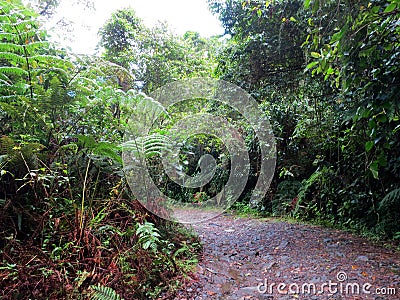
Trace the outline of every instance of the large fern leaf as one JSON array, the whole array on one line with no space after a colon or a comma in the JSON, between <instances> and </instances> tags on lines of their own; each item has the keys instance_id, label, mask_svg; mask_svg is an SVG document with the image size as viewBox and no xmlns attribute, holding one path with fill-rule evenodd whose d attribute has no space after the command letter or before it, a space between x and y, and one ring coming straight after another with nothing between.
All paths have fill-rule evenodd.
<instances>
[{"instance_id":1,"label":"large fern leaf","mask_svg":"<svg viewBox=\"0 0 400 300\"><path fill-rule=\"evenodd\" d=\"M381 234L385 234L389 237L393 238L397 238L397 236L400 231L400 225L399 221L400 215L400 188L396 188L386 194L384 198L379 202L378 206L377 211L379 215L379 219L377 224L376 229Z\"/></svg>"},{"instance_id":2,"label":"large fern leaf","mask_svg":"<svg viewBox=\"0 0 400 300\"><path fill-rule=\"evenodd\" d=\"M165 136L158 134L151 134L147 136L138 137L124 143L121 146L124 151L130 151L128 152L137 158L150 158L157 155L162 155L163 151L166 151L171 145L169 139Z\"/></svg>"},{"instance_id":3,"label":"large fern leaf","mask_svg":"<svg viewBox=\"0 0 400 300\"><path fill-rule=\"evenodd\" d=\"M11 62L14 64L24 64L25 62L25 58L22 56L18 54L13 53L5 51L4 52L0 52L0 59L3 59L9 61L7 62Z\"/></svg>"},{"instance_id":4,"label":"large fern leaf","mask_svg":"<svg viewBox=\"0 0 400 300\"><path fill-rule=\"evenodd\" d=\"M28 75L28 72L23 69L19 67L0 67L0 73L6 74L10 75L9 74L20 76L24 76Z\"/></svg>"},{"instance_id":5,"label":"large fern leaf","mask_svg":"<svg viewBox=\"0 0 400 300\"><path fill-rule=\"evenodd\" d=\"M14 35L16 34L13 34L13 36L11 40L5 42L1 42L0 45L0 52L8 52L17 53L21 54L23 51L23 46L18 44L19 41L14 41Z\"/></svg>"},{"instance_id":6,"label":"large fern leaf","mask_svg":"<svg viewBox=\"0 0 400 300\"><path fill-rule=\"evenodd\" d=\"M12 152L13 147L15 146L15 142L10 137L6 136L2 136L1 138L0 136L0 155L2 155L11 154Z\"/></svg>"}]
</instances>

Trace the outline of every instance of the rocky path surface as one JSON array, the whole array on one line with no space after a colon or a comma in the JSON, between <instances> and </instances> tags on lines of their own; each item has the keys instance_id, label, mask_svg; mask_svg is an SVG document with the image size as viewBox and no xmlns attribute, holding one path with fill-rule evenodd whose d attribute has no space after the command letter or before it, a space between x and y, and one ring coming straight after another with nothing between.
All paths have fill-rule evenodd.
<instances>
[{"instance_id":1,"label":"rocky path surface","mask_svg":"<svg viewBox=\"0 0 400 300\"><path fill-rule=\"evenodd\" d=\"M375 245L369 241L345 232L307 225L290 223L272 219L261 219L239 218L226 214L191 227L199 234L204 244L204 254L195 274L191 277L175 299L184 300L195 299L199 300L210 299L361 299L400 299L400 256L398 252Z\"/></svg>"}]
</instances>

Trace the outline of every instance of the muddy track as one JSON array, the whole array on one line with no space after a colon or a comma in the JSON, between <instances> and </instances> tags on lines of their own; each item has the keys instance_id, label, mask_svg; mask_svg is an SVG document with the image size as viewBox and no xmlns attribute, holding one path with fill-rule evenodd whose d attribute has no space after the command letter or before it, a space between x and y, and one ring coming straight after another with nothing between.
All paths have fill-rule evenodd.
<instances>
[{"instance_id":1,"label":"muddy track","mask_svg":"<svg viewBox=\"0 0 400 300\"><path fill-rule=\"evenodd\" d=\"M204 244L204 253L198 268L175 298L181 300L188 299L300 299L400 299L400 254L393 250L387 249L364 239L345 232L309 225L289 223L272 219L239 218L225 214L209 221L192 225Z\"/></svg>"}]
</instances>

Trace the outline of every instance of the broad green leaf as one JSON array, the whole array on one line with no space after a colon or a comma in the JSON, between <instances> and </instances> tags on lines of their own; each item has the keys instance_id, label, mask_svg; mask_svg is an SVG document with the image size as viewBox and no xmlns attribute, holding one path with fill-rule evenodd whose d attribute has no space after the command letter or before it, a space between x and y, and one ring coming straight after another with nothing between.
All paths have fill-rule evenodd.
<instances>
[{"instance_id":1,"label":"broad green leaf","mask_svg":"<svg viewBox=\"0 0 400 300\"><path fill-rule=\"evenodd\" d=\"M320 0L315 0L313 6L312 11L314 15L318 10L320 7Z\"/></svg>"},{"instance_id":2,"label":"broad green leaf","mask_svg":"<svg viewBox=\"0 0 400 300\"><path fill-rule=\"evenodd\" d=\"M0 67L0 73L8 74L19 75L19 76L28 75L28 72L21 68L15 67Z\"/></svg>"},{"instance_id":3,"label":"broad green leaf","mask_svg":"<svg viewBox=\"0 0 400 300\"><path fill-rule=\"evenodd\" d=\"M384 11L384 13L389 13L393 11L397 8L397 4L396 3L392 3L388 5Z\"/></svg>"},{"instance_id":4,"label":"broad green leaf","mask_svg":"<svg viewBox=\"0 0 400 300\"><path fill-rule=\"evenodd\" d=\"M325 58L321 60L320 63L321 68L324 73L325 71L327 66L327 62Z\"/></svg>"},{"instance_id":5,"label":"broad green leaf","mask_svg":"<svg viewBox=\"0 0 400 300\"><path fill-rule=\"evenodd\" d=\"M379 122L384 123L387 121L387 118L385 114L380 114L376 116L376 120Z\"/></svg>"},{"instance_id":6,"label":"broad green leaf","mask_svg":"<svg viewBox=\"0 0 400 300\"><path fill-rule=\"evenodd\" d=\"M342 37L345 31L345 29L344 27L341 31L337 32L334 34L333 35L331 39L331 43L333 44L334 42L339 41Z\"/></svg>"},{"instance_id":7,"label":"broad green leaf","mask_svg":"<svg viewBox=\"0 0 400 300\"><path fill-rule=\"evenodd\" d=\"M316 58L320 58L321 56L321 54L316 52L312 52L310 53L311 57Z\"/></svg>"},{"instance_id":8,"label":"broad green leaf","mask_svg":"<svg viewBox=\"0 0 400 300\"><path fill-rule=\"evenodd\" d=\"M334 69L330 67L331 68L327 68L329 69L325 72L329 75L330 75L334 73Z\"/></svg>"},{"instance_id":9,"label":"broad green leaf","mask_svg":"<svg viewBox=\"0 0 400 300\"><path fill-rule=\"evenodd\" d=\"M373 148L374 144L374 143L373 141L369 141L365 143L365 148L366 152L368 152Z\"/></svg>"},{"instance_id":10,"label":"broad green leaf","mask_svg":"<svg viewBox=\"0 0 400 300\"><path fill-rule=\"evenodd\" d=\"M375 162L371 163L370 168L369 168L372 174L375 179L379 179L378 167L378 163L377 161L373 161Z\"/></svg>"},{"instance_id":11,"label":"broad green leaf","mask_svg":"<svg viewBox=\"0 0 400 300\"><path fill-rule=\"evenodd\" d=\"M306 66L306 70L308 70L312 68L318 64L318 62L316 61L314 61L310 63Z\"/></svg>"}]
</instances>

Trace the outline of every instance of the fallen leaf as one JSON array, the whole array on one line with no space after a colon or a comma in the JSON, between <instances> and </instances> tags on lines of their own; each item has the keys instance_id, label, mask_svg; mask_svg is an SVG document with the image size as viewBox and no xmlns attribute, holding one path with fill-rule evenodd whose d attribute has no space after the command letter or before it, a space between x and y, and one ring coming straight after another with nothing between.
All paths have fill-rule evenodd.
<instances>
[{"instance_id":1,"label":"fallen leaf","mask_svg":"<svg viewBox=\"0 0 400 300\"><path fill-rule=\"evenodd\" d=\"M361 274L365 277L368 277L368 275L364 270Z\"/></svg>"},{"instance_id":2,"label":"fallen leaf","mask_svg":"<svg viewBox=\"0 0 400 300\"><path fill-rule=\"evenodd\" d=\"M211 296L215 295L216 294L218 293L211 291L207 291L206 293Z\"/></svg>"}]
</instances>

